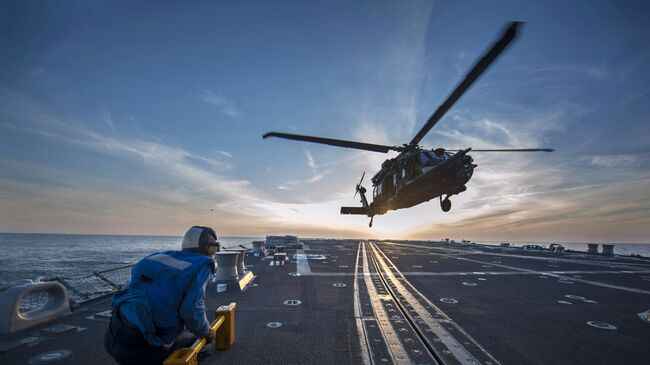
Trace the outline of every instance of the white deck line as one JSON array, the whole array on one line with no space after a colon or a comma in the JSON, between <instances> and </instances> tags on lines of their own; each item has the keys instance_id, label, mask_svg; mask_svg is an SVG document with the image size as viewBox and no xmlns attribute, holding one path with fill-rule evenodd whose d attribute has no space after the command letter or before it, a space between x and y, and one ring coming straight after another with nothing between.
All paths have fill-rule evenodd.
<instances>
[{"instance_id":1,"label":"white deck line","mask_svg":"<svg viewBox=\"0 0 650 365\"><path fill-rule=\"evenodd\" d=\"M379 301L380 295L378 294L370 275L363 275L373 309L377 323L393 363L396 364L411 365L412 362L401 342L401 341L388 338L390 333L393 338L397 337L394 329L388 318L388 316L383 306ZM369 273L369 266L365 242L362 243L363 267L364 273ZM391 296L389 300L393 300Z\"/></svg>"},{"instance_id":2,"label":"white deck line","mask_svg":"<svg viewBox=\"0 0 650 365\"><path fill-rule=\"evenodd\" d=\"M393 268L402 279L402 282L411 287L413 291L419 295L427 304L442 316L447 322L452 325L468 339L487 356L492 360L493 364L500 365L500 362L495 358L458 324L454 321L445 313L425 296L411 283L406 279L404 275L397 267L380 248L376 244L375 246L380 254L383 255L386 260Z\"/></svg>"},{"instance_id":3,"label":"white deck line","mask_svg":"<svg viewBox=\"0 0 650 365\"><path fill-rule=\"evenodd\" d=\"M367 336L363 322L361 312L361 305L359 297L359 291L357 282L358 276L359 258L362 243L359 241L355 263L354 280L353 290L354 292L354 313L356 325L360 343L362 364L369 365L372 363L370 354L371 350L367 340Z\"/></svg>"},{"instance_id":4,"label":"white deck line","mask_svg":"<svg viewBox=\"0 0 650 365\"><path fill-rule=\"evenodd\" d=\"M306 275L310 275L313 273L312 272L309 265L309 261L306 256L304 249L299 249L295 252L300 255L296 260L297 266L297 272L302 276Z\"/></svg>"},{"instance_id":5,"label":"white deck line","mask_svg":"<svg viewBox=\"0 0 650 365\"><path fill-rule=\"evenodd\" d=\"M595 274L635 275L636 274L650 274L650 270L634 271L635 272L625 271L601 270L551 270L537 271L533 270L525 271L514 271L479 271L484 274L476 274L476 271L454 272L439 272L417 271L412 271L400 272L401 275L408 276L489 276L496 276L501 275L505 276L516 275L541 275L556 276L562 273L566 275ZM313 272L305 275L309 276L338 277L355 276L355 272ZM358 273L357 276L361 275L366 276L377 276L377 273ZM492 266L500 266L487 261L487 263Z\"/></svg>"},{"instance_id":6,"label":"white deck line","mask_svg":"<svg viewBox=\"0 0 650 365\"><path fill-rule=\"evenodd\" d=\"M604 287L618 290L642 294L650 295L650 291L646 290L628 287L600 282L599 281L587 280L570 276L562 275L554 273L551 271L544 274L546 275L559 278L566 280L588 284L596 286ZM466 261L483 264L488 264L494 266L499 267L526 272L538 273L537 271L528 269L520 268L508 265L498 264L460 257L453 257L454 259ZM629 272L625 272L625 274L630 274ZM633 273L640 273L640 271L636 271L638 272ZM562 271L565 273L567 271Z\"/></svg>"},{"instance_id":7,"label":"white deck line","mask_svg":"<svg viewBox=\"0 0 650 365\"><path fill-rule=\"evenodd\" d=\"M422 304L394 275L393 270L400 272L391 262L392 269L387 265L378 247L371 243L371 247L375 256L384 270L388 280L390 280L397 290L429 329L436 335L443 345L445 345L451 354L460 364L467 365L474 365L480 362L463 346L464 345L455 338L443 327L443 323L447 324L449 320L441 321L433 317L431 314ZM433 306L437 312L443 313L439 309Z\"/></svg>"},{"instance_id":8,"label":"white deck line","mask_svg":"<svg viewBox=\"0 0 650 365\"><path fill-rule=\"evenodd\" d=\"M463 255L478 254L488 256L494 256L529 259L532 260L551 261L559 263L570 263L587 265L608 267L618 269L627 268L632 269L638 267L650 268L650 264L619 262L612 262L606 259L595 257L592 259L584 258L586 259L547 256L533 256L508 253L487 252L475 249L467 250L443 247L429 247L420 245L389 242L381 242L385 244L414 248L424 250L430 253L447 256ZM442 251L453 252L456 254L448 254L432 252L428 249L444 250Z\"/></svg>"}]
</instances>

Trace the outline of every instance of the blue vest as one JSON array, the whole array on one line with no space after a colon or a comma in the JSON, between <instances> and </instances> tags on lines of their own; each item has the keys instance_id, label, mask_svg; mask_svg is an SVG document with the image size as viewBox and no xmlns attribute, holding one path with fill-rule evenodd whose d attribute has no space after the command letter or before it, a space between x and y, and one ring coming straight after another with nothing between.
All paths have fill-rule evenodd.
<instances>
[{"instance_id":1,"label":"blue vest","mask_svg":"<svg viewBox=\"0 0 650 365\"><path fill-rule=\"evenodd\" d=\"M169 251L153 254L144 258L133 267L131 280L125 289L114 296L112 305L114 309L121 305L120 311L128 321L139 329L150 344L156 345L158 339L165 343L172 341L183 331L184 322L179 313L180 305L186 296L195 297L197 293L187 293L188 289L198 272L207 267L214 271L214 261L207 256L195 252L183 250L184 251Z\"/></svg>"}]
</instances>

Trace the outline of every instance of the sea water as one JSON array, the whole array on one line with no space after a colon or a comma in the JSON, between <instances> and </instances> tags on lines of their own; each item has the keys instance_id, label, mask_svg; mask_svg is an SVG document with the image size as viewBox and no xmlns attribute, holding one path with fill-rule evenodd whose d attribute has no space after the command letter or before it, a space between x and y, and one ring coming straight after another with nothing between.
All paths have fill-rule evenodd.
<instances>
[{"instance_id":1,"label":"sea water","mask_svg":"<svg viewBox=\"0 0 650 365\"><path fill-rule=\"evenodd\" d=\"M69 234L22 234L0 233L0 288L10 285L19 284L37 280L58 277L71 277L88 275L95 271L100 271L126 265L133 264L143 257L156 251L175 250L179 249L182 237L166 236L87 235ZM220 237L219 240L224 248L232 248L241 245L250 247L252 240L264 239L252 237Z\"/></svg>"}]
</instances>

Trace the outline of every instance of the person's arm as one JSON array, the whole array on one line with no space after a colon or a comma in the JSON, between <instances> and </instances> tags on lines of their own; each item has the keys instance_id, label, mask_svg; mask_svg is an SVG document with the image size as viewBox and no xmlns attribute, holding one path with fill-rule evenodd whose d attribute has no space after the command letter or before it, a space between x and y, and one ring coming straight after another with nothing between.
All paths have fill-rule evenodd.
<instances>
[{"instance_id":1,"label":"person's arm","mask_svg":"<svg viewBox=\"0 0 650 365\"><path fill-rule=\"evenodd\" d=\"M205 308L205 293L206 287L212 277L212 271L210 267L205 267L198 272L188 288L184 299L181 304L179 312L188 330L199 337L205 337L209 335L209 323L206 317Z\"/></svg>"}]
</instances>

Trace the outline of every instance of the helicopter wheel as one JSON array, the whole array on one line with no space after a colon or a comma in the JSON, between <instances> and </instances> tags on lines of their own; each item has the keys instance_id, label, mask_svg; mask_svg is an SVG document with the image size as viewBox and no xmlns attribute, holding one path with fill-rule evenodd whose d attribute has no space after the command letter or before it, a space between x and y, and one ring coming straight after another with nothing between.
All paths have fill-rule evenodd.
<instances>
[{"instance_id":1,"label":"helicopter wheel","mask_svg":"<svg viewBox=\"0 0 650 365\"><path fill-rule=\"evenodd\" d=\"M372 217L371 218L369 223L369 227L372 228L374 216Z\"/></svg>"},{"instance_id":2,"label":"helicopter wheel","mask_svg":"<svg viewBox=\"0 0 650 365\"><path fill-rule=\"evenodd\" d=\"M450 211L451 207L451 202L448 197L446 198L440 202L441 208L443 212L447 212Z\"/></svg>"}]
</instances>

